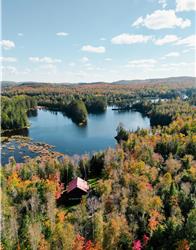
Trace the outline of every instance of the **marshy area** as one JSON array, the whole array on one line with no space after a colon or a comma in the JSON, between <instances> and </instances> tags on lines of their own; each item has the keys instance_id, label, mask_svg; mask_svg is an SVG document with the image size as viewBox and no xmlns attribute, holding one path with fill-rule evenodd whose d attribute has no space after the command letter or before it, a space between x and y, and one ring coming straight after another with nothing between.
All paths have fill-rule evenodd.
<instances>
[{"instance_id":1,"label":"marshy area","mask_svg":"<svg viewBox=\"0 0 196 250\"><path fill-rule=\"evenodd\" d=\"M54 151L55 146L40 142L36 142L31 139L31 138L23 136L15 135L16 136L6 137L2 137L1 140L1 164L3 165L7 164L11 161L15 161L19 163L22 163L27 162L32 158L36 158L36 160L40 161L45 162L52 158L59 158L63 156L63 154L58 152Z\"/></svg>"}]
</instances>

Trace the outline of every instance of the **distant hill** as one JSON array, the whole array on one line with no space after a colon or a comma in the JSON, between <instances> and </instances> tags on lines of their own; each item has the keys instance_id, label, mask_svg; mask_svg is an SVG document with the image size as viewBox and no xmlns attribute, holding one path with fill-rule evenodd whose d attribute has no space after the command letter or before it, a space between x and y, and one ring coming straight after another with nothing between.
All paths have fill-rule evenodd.
<instances>
[{"instance_id":1,"label":"distant hill","mask_svg":"<svg viewBox=\"0 0 196 250\"><path fill-rule=\"evenodd\" d=\"M23 82L5 81L1 81L1 86L2 88L14 86L18 85L19 86L30 86L34 87L51 85L54 86L59 85L63 86L78 85L85 85L104 84L113 84L118 85L137 84L157 84L155 83L162 84L166 83L169 84L177 84L184 83L191 84L196 86L196 77L182 76L180 77L176 77L160 78L148 79L140 80L142 79L130 80L122 80L111 82L93 82L87 83L83 82L77 83L56 83L36 82L31 81Z\"/></svg>"},{"instance_id":2,"label":"distant hill","mask_svg":"<svg viewBox=\"0 0 196 250\"><path fill-rule=\"evenodd\" d=\"M11 81L1 81L1 86L2 88L7 87L14 86L18 84L17 82Z\"/></svg>"},{"instance_id":3,"label":"distant hill","mask_svg":"<svg viewBox=\"0 0 196 250\"><path fill-rule=\"evenodd\" d=\"M33 82L30 81L28 82L23 82L21 83L20 81L19 85L22 86L35 86L33 87L45 86L52 85L50 83L42 82L35 82L31 81Z\"/></svg>"},{"instance_id":4,"label":"distant hill","mask_svg":"<svg viewBox=\"0 0 196 250\"><path fill-rule=\"evenodd\" d=\"M165 83L195 83L196 85L196 77L193 77L184 76L180 77L176 77L160 78L151 79L137 80L123 80L112 82L112 84L122 85L123 84L144 84Z\"/></svg>"},{"instance_id":5,"label":"distant hill","mask_svg":"<svg viewBox=\"0 0 196 250\"><path fill-rule=\"evenodd\" d=\"M16 86L26 86L37 87L41 86L54 85L54 84L42 82L35 82L31 81L27 82L22 82L6 81L1 81L1 87L4 88Z\"/></svg>"},{"instance_id":6,"label":"distant hill","mask_svg":"<svg viewBox=\"0 0 196 250\"><path fill-rule=\"evenodd\" d=\"M128 80L120 80L112 82L96 82L84 83L86 82L77 83L75 84L82 85L100 84L112 84L119 85L136 84L145 84L168 83L196 83L196 77L182 76L180 77L176 77L160 78L146 79L140 80L142 79Z\"/></svg>"},{"instance_id":7,"label":"distant hill","mask_svg":"<svg viewBox=\"0 0 196 250\"><path fill-rule=\"evenodd\" d=\"M112 84L109 82L92 82L88 83L82 82L80 83L75 83L78 85L92 85L105 84Z\"/></svg>"}]
</instances>

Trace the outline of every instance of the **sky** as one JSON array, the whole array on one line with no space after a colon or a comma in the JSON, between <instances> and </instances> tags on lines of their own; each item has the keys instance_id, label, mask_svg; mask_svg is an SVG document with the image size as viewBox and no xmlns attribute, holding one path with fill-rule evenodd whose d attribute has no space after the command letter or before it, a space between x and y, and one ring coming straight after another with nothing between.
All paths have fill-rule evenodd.
<instances>
[{"instance_id":1,"label":"sky","mask_svg":"<svg viewBox=\"0 0 196 250\"><path fill-rule=\"evenodd\" d=\"M2 80L17 81L27 81L72 83L81 82L110 81L169 77L178 76L195 76L195 45L196 41L195 28L195 22L196 0L55 0L2 0L1 10L2 14L1 55L0 54Z\"/></svg>"}]
</instances>

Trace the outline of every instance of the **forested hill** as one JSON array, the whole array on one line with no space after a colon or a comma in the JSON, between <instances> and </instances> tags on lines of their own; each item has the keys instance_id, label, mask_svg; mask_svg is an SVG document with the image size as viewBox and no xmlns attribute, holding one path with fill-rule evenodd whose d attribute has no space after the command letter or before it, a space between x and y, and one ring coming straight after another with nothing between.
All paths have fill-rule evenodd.
<instances>
[{"instance_id":1,"label":"forested hill","mask_svg":"<svg viewBox=\"0 0 196 250\"><path fill-rule=\"evenodd\" d=\"M59 85L87 85L108 84L124 85L129 84L181 84L196 85L196 77L183 76L181 77L175 77L148 79L140 80L142 79L130 80L120 80L112 82L92 82L88 83L84 82L80 83L68 83L70 82L62 83L64 82L58 83L51 83L41 82L27 81L22 82L6 81L2 81L1 84L2 88L14 86L44 86L56 84Z\"/></svg>"},{"instance_id":2,"label":"forested hill","mask_svg":"<svg viewBox=\"0 0 196 250\"><path fill-rule=\"evenodd\" d=\"M176 77L160 78L154 79L134 80L124 80L113 82L111 83L116 84L155 84L153 83L162 84L166 83L169 84L183 84L181 83L188 84L195 84L196 86L196 77L191 77L183 76L181 77Z\"/></svg>"}]
</instances>

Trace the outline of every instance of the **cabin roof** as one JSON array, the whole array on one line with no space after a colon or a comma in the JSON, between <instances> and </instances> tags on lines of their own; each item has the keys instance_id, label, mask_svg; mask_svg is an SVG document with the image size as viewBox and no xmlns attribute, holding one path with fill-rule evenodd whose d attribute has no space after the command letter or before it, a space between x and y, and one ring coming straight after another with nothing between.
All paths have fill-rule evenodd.
<instances>
[{"instance_id":1,"label":"cabin roof","mask_svg":"<svg viewBox=\"0 0 196 250\"><path fill-rule=\"evenodd\" d=\"M71 180L68 184L67 187L67 193L68 193L77 188L85 192L87 192L89 189L88 183L84 180L79 177L74 178L72 181Z\"/></svg>"}]
</instances>

